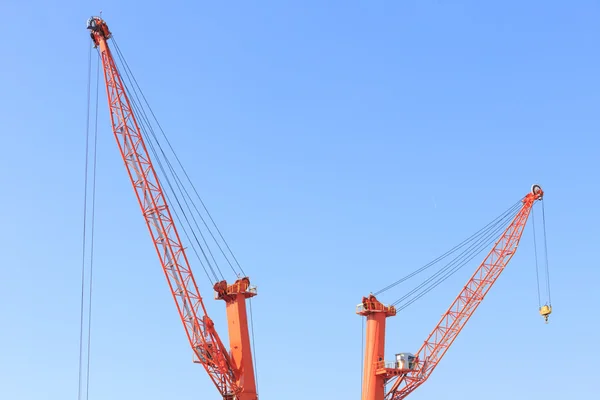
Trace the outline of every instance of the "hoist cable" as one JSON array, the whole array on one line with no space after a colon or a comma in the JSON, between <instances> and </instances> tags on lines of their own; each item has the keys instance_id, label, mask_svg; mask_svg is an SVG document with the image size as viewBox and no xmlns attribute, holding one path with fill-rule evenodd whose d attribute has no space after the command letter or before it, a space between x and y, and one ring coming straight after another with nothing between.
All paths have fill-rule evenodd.
<instances>
[{"instance_id":1,"label":"hoist cable","mask_svg":"<svg viewBox=\"0 0 600 400\"><path fill-rule=\"evenodd\" d=\"M515 209L519 207L521 200L519 200L508 209L478 231L442 255L402 278L374 293L376 296L398 285L433 266L438 262L452 254L472 241L476 238L491 225L493 225L497 220L504 219L507 214L514 212Z\"/></svg>"},{"instance_id":2,"label":"hoist cable","mask_svg":"<svg viewBox=\"0 0 600 400\"><path fill-rule=\"evenodd\" d=\"M178 178L163 150L161 145L157 141L155 145L148 131L154 132L145 112L138 103L133 102L136 113L140 115L142 123L140 127L147 143L148 143L165 181L173 196L186 222L189 229L194 237L195 241L203 256L206 263L213 274L215 282L219 280L215 268L222 279L224 279L223 274L202 231L197 223L186 198L182 193ZM198 251L181 221L180 217L175 208L173 211L177 214L178 221L201 264L204 264L198 253ZM174 188L170 178L165 171L162 160L159 153L156 148L161 152L175 182L178 192ZM164 192L168 202L171 203L168 193ZM203 247L198 238L198 234L205 245ZM196 230L190 221L190 217L195 224ZM189 211L189 215L184 208L182 202ZM212 264L208 256L208 254L213 261ZM134 97L138 97L136 92ZM155 139L157 137L152 133ZM129 87L125 90L129 91Z\"/></svg>"},{"instance_id":3,"label":"hoist cable","mask_svg":"<svg viewBox=\"0 0 600 400\"><path fill-rule=\"evenodd\" d=\"M208 278L212 283L216 283L219 279L218 275L223 279L223 275L207 244L205 237L200 230L195 230L182 204L182 202L176 192L170 179L166 174L165 169L157 151L150 137L145 130L141 128L146 140L163 175L163 179L172 193L176 203L180 210L187 225L184 225L176 209L172 209L177 217L178 223L192 246L192 248L201 264L202 265L207 264L214 277L214 282ZM187 229L184 227L187 226L191 232L197 247L191 239ZM170 198L169 194L165 191L165 196L168 202L173 203ZM201 237L206 246L202 246L198 235ZM198 252L198 247L204 259L204 263ZM190 209L184 197L183 203ZM214 267L209 258L209 254L214 262ZM177 180L175 182L177 186Z\"/></svg>"},{"instance_id":4,"label":"hoist cable","mask_svg":"<svg viewBox=\"0 0 600 400\"><path fill-rule=\"evenodd\" d=\"M132 106L139 117L138 122L141 132L145 137L147 142L166 183L172 194L178 207L194 237L197 247L195 245L189 234L177 209L173 208L172 210L182 230L190 243L193 250L208 278L211 283L215 283L219 278L203 247L200 242L186 212L181 203L180 196L179 197L167 173L157 150L147 131L153 130L146 113L142 107L134 84L128 85L124 82L125 89L129 96ZM125 69L125 76L132 84L135 79L131 73L126 67ZM123 66L125 66L126 62L115 43L117 54ZM206 269L205 264L207 264L214 278L214 282ZM168 202L171 203L170 195L166 191L164 194ZM202 258L198 252L198 247L203 255L205 262L202 261ZM215 266L223 279L222 273L217 264ZM156 145L160 148L160 142ZM202 232L198 233L203 237ZM161 147L160 150L164 153ZM207 241L203 238L205 243Z\"/></svg>"},{"instance_id":5,"label":"hoist cable","mask_svg":"<svg viewBox=\"0 0 600 400\"><path fill-rule=\"evenodd\" d=\"M85 369L85 399L89 398L91 339L93 270L94 246L95 209L96 187L97 146L98 128L98 105L100 70L100 58L97 61L95 123L94 124L94 135L92 151L93 156L92 161L91 204L88 198L90 169L90 127L91 97L92 49L90 45L88 61L87 106L85 152L83 212L82 255L81 290L80 313L79 361L78 374L78 400L84 398L83 386L84 364L84 356L86 360ZM88 248L88 219L90 223L90 241L89 245L90 249L89 273L87 278L88 296L87 319L88 317L86 345L84 350L85 301L87 246ZM90 210L88 217L88 206Z\"/></svg>"},{"instance_id":6,"label":"hoist cable","mask_svg":"<svg viewBox=\"0 0 600 400\"><path fill-rule=\"evenodd\" d=\"M169 159L166 155L151 124L145 110L139 112L147 126L147 129L144 129L144 133L147 137L147 141L153 146L148 130L153 137L156 145L162 154L165 161L175 181L177 187L183 198L183 202L190 212L189 213L196 226L196 228L202 239L205 244L207 250L215 265L222 277L222 274L210 247L195 218L187 199L189 198L193 206L217 245L220 246L206 222L197 208L178 175L175 171ZM134 76L130 69L128 71L128 66L127 62L115 43L115 47L122 62L126 69L126 74L132 85L134 93L133 99L137 98L138 102L137 107L143 110L142 103L139 97L138 90L143 99L146 99ZM235 274L237 275L237 273L227 258L227 257L221 249L223 255ZM184 209L182 212L186 218L193 232L193 227L190 222ZM177 194L169 180L169 184L172 191L176 197ZM154 148L153 150L156 158L160 160L159 155ZM163 174L166 176L162 162L160 162ZM151 113L153 112L146 100L146 103ZM198 241L198 246L202 248L202 247ZM210 264L207 258L206 263ZM178 196L176 200L180 201ZM195 232L194 234L195 238L197 239ZM159 125L158 121L155 122ZM163 135L166 136L163 131ZM174 150L172 150L175 156ZM202 250L203 254L204 250Z\"/></svg>"},{"instance_id":7,"label":"hoist cable","mask_svg":"<svg viewBox=\"0 0 600 400\"><path fill-rule=\"evenodd\" d=\"M196 189L188 174L176 153L170 142L157 118L149 104L142 90L140 88L140 93L146 104L165 140L183 172L190 185L194 191L209 218L241 272L246 275L241 266L215 222L202 199ZM233 269L233 266L218 242L210 228L195 205L189 194L187 194L205 226L210 233L230 267ZM129 68L127 61L123 58L126 68ZM132 75L135 84L139 87L135 78L136 77ZM158 139L153 130L153 134L155 139L158 143ZM115 40L115 45L118 50L118 45ZM182 182L182 187L187 191ZM234 268L234 273L237 273ZM178 176L175 177L179 180Z\"/></svg>"},{"instance_id":8,"label":"hoist cable","mask_svg":"<svg viewBox=\"0 0 600 400\"><path fill-rule=\"evenodd\" d=\"M87 101L86 132L85 149L84 187L83 206L83 222L82 245L81 289L80 312L79 356L78 379L78 400L82 400L83 352L83 341L84 319L85 285L86 238L87 228L87 207L88 203L87 199L88 187L89 140L90 132L89 126L90 122L91 83L91 62L92 54L90 45L89 49L88 68Z\"/></svg>"},{"instance_id":9,"label":"hoist cable","mask_svg":"<svg viewBox=\"0 0 600 400\"><path fill-rule=\"evenodd\" d=\"M242 274L245 274L240 264L211 215L182 164L158 120L149 104L134 75L131 73L132 82L138 87L140 94L164 138L186 178L201 204L207 215L236 264ZM188 196L206 228L208 230L223 256L232 269L235 274L237 274L231 262L206 221L198 209L185 188L182 183L183 188ZM127 61L122 55L114 37L113 40L115 46L125 68L130 70ZM159 142L152 128L152 134L157 142ZM173 172L174 176L181 181L179 177ZM161 147L164 157L168 160Z\"/></svg>"},{"instance_id":10,"label":"hoist cable","mask_svg":"<svg viewBox=\"0 0 600 400\"><path fill-rule=\"evenodd\" d=\"M223 250L200 212L197 207L182 181L179 177L169 159L168 159L161 146L159 145L161 151L171 172L175 179L175 183L185 199L185 203L196 226L199 232L203 232L202 231L187 200L190 202L209 233L234 274L235 276L239 275ZM203 234L201 233L202 238L215 264L218 264L212 250ZM158 139L153 131L155 141L158 143ZM243 272L240 267L240 271Z\"/></svg>"},{"instance_id":11,"label":"hoist cable","mask_svg":"<svg viewBox=\"0 0 600 400\"><path fill-rule=\"evenodd\" d=\"M172 196L175 200L171 201L171 197L167 191L164 192L165 198L169 204L176 203L180 211L175 208L171 209L175 215L179 226L184 233L202 267L205 268L205 262L214 277L214 282L209 276L209 280L212 284L220 280L218 274L223 280L223 275L217 264L213 266L209 259L204 247L202 246L185 210L169 178L166 173L162 162L154 145L146 131L145 126L140 128L159 168L162 173L164 182L166 182L166 188L171 190ZM192 232L196 245L191 238L188 229ZM180 212L186 223L185 225L181 219ZM204 261L198 252L198 247L202 254ZM133 107L137 110L139 106L136 103ZM199 231L199 235L204 239L203 235ZM135 111L139 114L144 114L140 111ZM215 271L215 267L219 273Z\"/></svg>"},{"instance_id":12,"label":"hoist cable","mask_svg":"<svg viewBox=\"0 0 600 400\"><path fill-rule=\"evenodd\" d=\"M397 305L408 299L418 291L433 281L433 283L427 287L421 292L411 299L405 304L398 308L397 311L404 309L428 293L460 269L486 248L495 242L498 235L508 224L511 218L507 218L501 225L502 220L498 221L492 228L489 228L485 234L478 239L476 243L468 248L451 261L439 271L434 274L422 283L392 304ZM509 214L508 217L515 217ZM518 210L514 214L518 213Z\"/></svg>"},{"instance_id":13,"label":"hoist cable","mask_svg":"<svg viewBox=\"0 0 600 400\"><path fill-rule=\"evenodd\" d=\"M199 225L189 204L184 193L185 189L181 184L179 177L174 173L173 168L169 160L166 159L167 166L168 166L174 176L175 180L175 184L179 191L183 196L186 207L189 212L190 217L196 227L197 231L201 238L204 243L206 250L210 256L222 279L224 279L224 276L209 244ZM198 239L194 232L197 243ZM188 224L192 224L188 220ZM185 214L187 220L187 215L189 214ZM200 245L201 249L203 247ZM235 275L235 269L234 272Z\"/></svg>"},{"instance_id":14,"label":"hoist cable","mask_svg":"<svg viewBox=\"0 0 600 400\"><path fill-rule=\"evenodd\" d=\"M361 394L363 391L363 384L364 366L364 362L365 338L365 318L361 318L362 323L361 328L361 368L360 366L361 376L360 380L361 384Z\"/></svg>"},{"instance_id":15,"label":"hoist cable","mask_svg":"<svg viewBox=\"0 0 600 400\"><path fill-rule=\"evenodd\" d=\"M198 259L208 278L209 282L213 283L219 280L218 279L214 269L210 268L214 277L214 281L210 276L204 265L201 258L198 253L196 247L190 237L188 232L179 215L176 208L170 208L178 223L191 245L193 250L198 258ZM132 100L130 100L133 108L137 115L140 115L141 118L139 127L144 135L145 127L143 124L143 113L138 108L126 84L124 82L125 89ZM159 171L162 171L164 176L164 168L162 165L161 161L157 156L156 150L154 148L152 142L148 142L151 151L155 156L155 160L159 167ZM168 191L162 192L169 203L172 203ZM172 191L171 182L166 176L163 180L167 182L167 188L171 187ZM183 211L182 207L177 198L175 202Z\"/></svg>"},{"instance_id":16,"label":"hoist cable","mask_svg":"<svg viewBox=\"0 0 600 400\"><path fill-rule=\"evenodd\" d=\"M458 256L452 260L443 268L437 273L432 276L432 278L440 277L437 281L418 297L419 298L424 294L428 293L431 289L446 279L464 266L476 256L495 242L497 237L505 228L508 225L509 219L504 224L500 225L498 223L495 229L491 229L477 241L477 243L468 248ZM405 295L397 304L408 297ZM515 215L510 215L511 219ZM431 282L431 278L427 281ZM420 285L422 288L423 284Z\"/></svg>"},{"instance_id":17,"label":"hoist cable","mask_svg":"<svg viewBox=\"0 0 600 400\"><path fill-rule=\"evenodd\" d=\"M253 319L252 302L252 298L249 298L250 323L251 330L252 348L255 377L255 380L257 395L259 394L258 377L257 361L257 357L255 343L254 326Z\"/></svg>"},{"instance_id":18,"label":"hoist cable","mask_svg":"<svg viewBox=\"0 0 600 400\"><path fill-rule=\"evenodd\" d=\"M163 181L166 182L166 189L171 189L172 197L176 200L172 201L168 191L163 192L168 204L176 203L187 224L184 224L177 208L171 208L180 228L184 233L202 267L207 275L210 282L214 284L219 280L219 278L198 238L196 233L182 205L179 197L175 191L171 182L165 171L165 169L152 140L146 132L146 127L142 122L139 127L145 139L163 176ZM139 108L138 104L132 101L132 107L136 110L136 114L140 115L143 122L144 114ZM214 282L210 277L205 267L206 262L214 278ZM194 236L195 242L191 239L188 229L192 232L192 236ZM221 270L215 265L222 279L223 277ZM198 251L198 247L204 258L204 262ZM203 234L199 232L200 236L204 239ZM129 88L125 89L129 92Z\"/></svg>"},{"instance_id":19,"label":"hoist cable","mask_svg":"<svg viewBox=\"0 0 600 400\"><path fill-rule=\"evenodd\" d=\"M191 230L195 240L203 255L206 263L212 273L214 280L210 277L203 261L198 252L198 250L191 239L185 224L184 225L180 215L176 208L171 209L181 229L191 245L192 249L197 257L209 280L213 284L219 279L198 238L181 203L180 199L173 187L170 179L166 172L161 159L147 131L148 130L153 130L145 111L139 104L139 97L135 88L135 85L131 85L134 91L130 90L130 86L123 82L124 86L136 115L138 116L138 125L145 140L149 147L159 168L159 172L162 172L163 178L167 185L166 189L170 189L175 201L172 202L168 192L164 191L164 195L168 203L176 203L180 210L183 217L187 223L188 228ZM131 72L125 68L125 77L132 83ZM117 48L117 55L124 66L124 58ZM218 266L216 266L222 279L223 276Z\"/></svg>"},{"instance_id":20,"label":"hoist cable","mask_svg":"<svg viewBox=\"0 0 600 400\"><path fill-rule=\"evenodd\" d=\"M227 256L220 246L213 233L208 227L208 226L188 192L178 175L175 175L176 182L178 186L191 202L193 207L210 234L230 268L237 277L238 273L235 269L233 265L229 260ZM201 230L194 216L193 212L188 205L188 208L196 225L198 230ZM203 238L215 263L217 262L203 234ZM167 158L167 162L172 171L174 171L173 166ZM243 272L240 267L240 271Z\"/></svg>"},{"instance_id":21,"label":"hoist cable","mask_svg":"<svg viewBox=\"0 0 600 400\"><path fill-rule=\"evenodd\" d=\"M88 327L87 350L87 362L86 385L86 400L89 399L90 377L91 353L91 339L92 317L93 272L94 264L94 246L95 224L96 187L97 155L98 129L99 81L100 83L100 57L97 57L97 67L96 88L94 134L94 136L92 170L92 193L91 216L90 243L90 265L88 289L89 293L88 304Z\"/></svg>"},{"instance_id":22,"label":"hoist cable","mask_svg":"<svg viewBox=\"0 0 600 400\"><path fill-rule=\"evenodd\" d=\"M447 279L467 264L483 251L491 246L496 240L497 235L507 226L505 225L501 225L494 231L489 234L486 239L492 239L482 243L477 247L472 247L469 253L463 253L464 259L460 264L456 264L452 269L446 271L446 273L440 277L425 289L417 295L401 306L397 308L397 312L401 311L409 306L421 298ZM394 305L398 304L408 297L405 294L404 298L394 303Z\"/></svg>"},{"instance_id":23,"label":"hoist cable","mask_svg":"<svg viewBox=\"0 0 600 400\"><path fill-rule=\"evenodd\" d=\"M441 275L446 271L450 269L466 255L464 254L469 254L476 245L480 244L481 240L487 240L490 236L491 231L504 221L506 225L506 220L518 212L518 202L516 204L500 216L473 235L468 239L448 252L443 256L438 258L399 281L405 280L419 273L435 264L442 259L455 252L460 248L470 242L475 241L475 243L470 245L451 261L430 277L394 303L398 304L403 301L422 288L437 277Z\"/></svg>"},{"instance_id":24,"label":"hoist cable","mask_svg":"<svg viewBox=\"0 0 600 400\"><path fill-rule=\"evenodd\" d=\"M486 234L490 229L494 227L508 216L514 215L519 207L519 201L509 209L470 237L441 256L410 274L384 289L386 290L401 283L434 265L438 262L452 254L462 247ZM468 247L467 250L463 250L463 252L468 251L470 247ZM439 275L442 272L438 272Z\"/></svg>"},{"instance_id":25,"label":"hoist cable","mask_svg":"<svg viewBox=\"0 0 600 400\"><path fill-rule=\"evenodd\" d=\"M534 209L533 206L531 212L532 222L532 226L534 245L535 270L536 272L536 282L538 298L538 307L542 308L541 307L541 294L540 285L539 270L538 259L537 244L536 233L535 216Z\"/></svg>"},{"instance_id":26,"label":"hoist cable","mask_svg":"<svg viewBox=\"0 0 600 400\"><path fill-rule=\"evenodd\" d=\"M190 217L188 215L182 208L182 211L198 245L201 249L207 263L211 265L204 249L205 247L222 279L224 279L223 274L209 244L198 223L184 193L185 189L182 185L181 181L177 175L159 143L157 141L157 145L163 156L172 176L174 177L175 184L179 192L183 198L183 202L189 212ZM196 234L197 231L205 245L204 247L201 245ZM189 220L189 218L195 223L196 231ZM148 141L152 144L151 138L146 134ZM172 191L174 190L169 180L169 185ZM155 158L159 158L155 151ZM177 200L179 203L179 199L177 196ZM157 137L153 134L155 138Z\"/></svg>"},{"instance_id":27,"label":"hoist cable","mask_svg":"<svg viewBox=\"0 0 600 400\"><path fill-rule=\"evenodd\" d=\"M548 304L551 305L551 297L550 280L549 267L548 254L547 243L546 226L544 201L542 201L542 217L543 223L544 243L545 261L546 277L546 281L548 300Z\"/></svg>"}]
</instances>

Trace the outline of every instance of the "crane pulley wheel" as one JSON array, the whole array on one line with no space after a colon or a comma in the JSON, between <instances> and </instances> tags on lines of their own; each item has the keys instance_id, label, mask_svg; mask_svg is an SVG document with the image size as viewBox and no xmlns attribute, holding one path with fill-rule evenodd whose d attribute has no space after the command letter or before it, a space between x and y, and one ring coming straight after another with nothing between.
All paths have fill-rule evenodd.
<instances>
[{"instance_id":1,"label":"crane pulley wheel","mask_svg":"<svg viewBox=\"0 0 600 400\"><path fill-rule=\"evenodd\" d=\"M540 193L544 194L543 193L543 191L540 185L538 184L534 184L533 186L532 184L531 193L535 195L536 195Z\"/></svg>"}]
</instances>

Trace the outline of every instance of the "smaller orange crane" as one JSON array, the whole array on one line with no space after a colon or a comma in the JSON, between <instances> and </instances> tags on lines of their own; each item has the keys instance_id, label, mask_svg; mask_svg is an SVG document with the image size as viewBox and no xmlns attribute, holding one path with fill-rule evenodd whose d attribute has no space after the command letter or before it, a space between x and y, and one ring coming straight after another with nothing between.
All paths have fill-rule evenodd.
<instances>
[{"instance_id":1,"label":"smaller orange crane","mask_svg":"<svg viewBox=\"0 0 600 400\"><path fill-rule=\"evenodd\" d=\"M449 252L440 259L466 246L457 262L451 262L449 267L442 274L429 279L425 285L421 284L420 289L411 291L398 302L408 299L420 290L421 295L426 293L458 269L477 253L494 234L503 228L502 221L508 222L514 216L493 247L430 334L416 354L406 353L398 353L394 362L385 362L385 328L386 318L395 316L397 312L395 305L384 305L372 294L363 298L361 303L357 306L357 314L366 317L366 337L363 376L362 400L400 400L405 398L427 380L457 337L516 252L529 215L535 202L543 199L544 192L539 185L533 185L531 191L524 198L491 224ZM433 262L378 292L378 294L404 281L431 266ZM540 313L546 321L552 310L549 302L540 308ZM411 304L417 297L413 297L403 308ZM386 384L391 384L391 388L386 392Z\"/></svg>"}]
</instances>

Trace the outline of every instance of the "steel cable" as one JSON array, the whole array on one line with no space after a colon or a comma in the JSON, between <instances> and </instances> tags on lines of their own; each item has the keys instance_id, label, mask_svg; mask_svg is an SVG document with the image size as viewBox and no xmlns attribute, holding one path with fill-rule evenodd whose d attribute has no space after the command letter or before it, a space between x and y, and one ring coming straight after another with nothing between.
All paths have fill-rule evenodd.
<instances>
[{"instance_id":1,"label":"steel cable","mask_svg":"<svg viewBox=\"0 0 600 400\"><path fill-rule=\"evenodd\" d=\"M184 233L210 282L214 285L219 278L215 269L216 268L221 278L224 278L222 273L218 265L213 265L210 261L206 251L210 251L209 247L205 252L205 247L201 245L197 235L200 235L206 245L206 240L201 231L196 232L193 227L180 199L163 164L163 161L156 148L160 146L159 142L156 146L147 132L153 130L147 115L140 102L136 87L133 83L135 78L131 74L127 67L124 68L124 76L132 85L127 85L125 81L123 83L130 99L133 108L138 118L139 127L143 134L156 162L166 184L166 188L169 189L174 200L172 202L171 197L166 190L164 193L167 202L177 204L179 211L175 208L171 208L180 228ZM113 39L119 60L125 66L126 62L116 43ZM210 277L206 265L213 275L214 279ZM190 231L195 240L191 239L189 231ZM184 204L187 204L184 197ZM202 258L198 252L202 253ZM160 151L164 154L161 147Z\"/></svg>"},{"instance_id":2,"label":"steel cable","mask_svg":"<svg viewBox=\"0 0 600 400\"><path fill-rule=\"evenodd\" d=\"M408 302L397 309L401 311L428 293L463 267L486 248L495 242L498 234L508 225L510 221L518 212L518 209L512 214L508 214L503 222L500 220L484 233L477 242L469 247L432 276L392 304L397 305L408 299ZM427 287L421 292L414 297L410 298L416 292L433 281L433 283Z\"/></svg>"},{"instance_id":3,"label":"steel cable","mask_svg":"<svg viewBox=\"0 0 600 400\"><path fill-rule=\"evenodd\" d=\"M542 308L541 307L541 295L540 284L538 259L537 244L536 234L535 215L533 207L531 211L532 221L532 226L534 245L535 270L536 272L536 281L538 300L538 307Z\"/></svg>"},{"instance_id":4,"label":"steel cable","mask_svg":"<svg viewBox=\"0 0 600 400\"><path fill-rule=\"evenodd\" d=\"M90 121L91 84L91 67L92 49L88 42L86 42L89 46L88 69L87 96L86 136L85 145L84 189L83 208L83 222L82 245L81 287L80 312L79 354L78 381L78 399L81 400L82 392L83 358L83 341L84 319L85 284L86 239L87 227L87 212L88 174L89 152L89 139L90 131L89 127Z\"/></svg>"},{"instance_id":5,"label":"steel cable","mask_svg":"<svg viewBox=\"0 0 600 400\"><path fill-rule=\"evenodd\" d=\"M93 157L92 161L91 206L88 198L89 186L89 179L90 129L91 91L91 60L92 49L90 45L88 64L87 114L86 121L85 166L84 191L82 249L81 300L80 305L80 327L79 360L78 399L81 400L83 396L83 378L84 370L83 359L86 358L85 377L85 400L89 399L91 355L92 304L93 292L93 271L94 249L95 215L97 155L98 123L98 107L100 72L100 58L97 59L97 63L94 134L92 151ZM85 294L86 249L88 244L88 219L90 219L90 242L89 273L87 281L88 287L88 296L87 319L88 317L86 347L84 352L84 326L85 314L84 310ZM91 209L88 218L88 205Z\"/></svg>"},{"instance_id":6,"label":"steel cable","mask_svg":"<svg viewBox=\"0 0 600 400\"><path fill-rule=\"evenodd\" d=\"M126 73L134 87L135 94L140 104L140 108L143 108L135 90L135 87L137 87L141 97L144 101L149 111L156 123L162 135L186 178L201 204L208 217L240 271L245 274L238 261L211 215L204 202L199 195L194 185L178 157L148 102L135 77L132 73L116 42L113 38L117 52L122 63L126 69ZM179 182L181 192L189 198L192 205L226 261L235 274L237 273L232 263L210 227L190 195L182 181L175 171L169 159L166 155L154 130L151 126L149 119L144 112L145 119L150 128L149 130L168 165L175 180Z\"/></svg>"},{"instance_id":7,"label":"steel cable","mask_svg":"<svg viewBox=\"0 0 600 400\"><path fill-rule=\"evenodd\" d=\"M544 201L542 201L542 217L543 223L544 243L545 261L546 277L546 281L548 300L548 304L551 305L551 300L550 277L549 269L548 252L547 243L546 226Z\"/></svg>"},{"instance_id":8,"label":"steel cable","mask_svg":"<svg viewBox=\"0 0 600 400\"><path fill-rule=\"evenodd\" d=\"M378 295L392 288L426 270L438 262L452 254L476 238L498 220L505 218L507 214L514 212L515 209L519 207L521 201L519 200L508 209L478 231L442 255L409 274L373 294Z\"/></svg>"},{"instance_id":9,"label":"steel cable","mask_svg":"<svg viewBox=\"0 0 600 400\"><path fill-rule=\"evenodd\" d=\"M486 237L487 241L479 243L479 246L472 246L468 252L460 253L462 254L454 260L459 260L460 257L464 257L460 263L456 262L454 267L449 270L424 290L401 306L396 311L400 311L406 308L421 298L462 268L476 256L495 242L495 239L499 233L505 229L508 224L498 226L495 230L490 232ZM394 303L395 306L407 298L409 298L406 295L401 299Z\"/></svg>"}]
</instances>

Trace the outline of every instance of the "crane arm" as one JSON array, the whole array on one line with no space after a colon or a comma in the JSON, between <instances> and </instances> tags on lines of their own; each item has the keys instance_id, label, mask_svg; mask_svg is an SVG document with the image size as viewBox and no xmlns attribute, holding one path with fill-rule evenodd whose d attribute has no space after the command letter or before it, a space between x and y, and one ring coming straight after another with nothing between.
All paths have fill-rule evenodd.
<instances>
[{"instance_id":1,"label":"crane arm","mask_svg":"<svg viewBox=\"0 0 600 400\"><path fill-rule=\"evenodd\" d=\"M525 196L522 201L522 207L491 250L441 319L417 353L412 367L404 373L391 379L392 384L391 388L385 396L386 400L402 400L427 380L453 342L457 337L515 253L534 202L543 198L543 191L539 185L534 185L530 193Z\"/></svg>"},{"instance_id":2,"label":"crane arm","mask_svg":"<svg viewBox=\"0 0 600 400\"><path fill-rule=\"evenodd\" d=\"M234 367L227 349L222 343L206 310L162 188L145 144L124 85L107 42L111 34L105 21L98 17L93 17L88 20L88 28L95 46L99 48L103 69L113 132L155 247L188 339L198 363L202 364L224 398L229 398L241 390L236 381L238 373Z\"/></svg>"}]
</instances>

